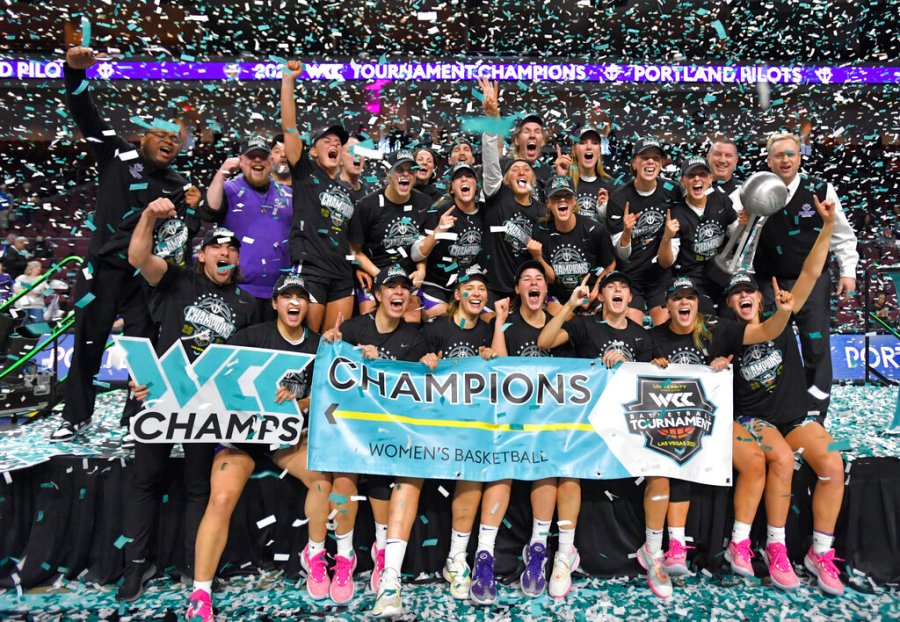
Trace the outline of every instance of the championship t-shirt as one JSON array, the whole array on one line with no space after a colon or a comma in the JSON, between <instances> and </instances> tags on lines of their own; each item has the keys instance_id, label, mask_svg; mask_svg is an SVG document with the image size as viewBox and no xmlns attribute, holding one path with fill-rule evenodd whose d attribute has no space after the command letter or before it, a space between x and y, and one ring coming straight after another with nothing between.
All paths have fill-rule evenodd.
<instances>
[{"instance_id":1,"label":"championship t-shirt","mask_svg":"<svg viewBox=\"0 0 900 622\"><path fill-rule=\"evenodd\" d=\"M228 341L229 345L242 346L315 355L319 344L320 338L319 334L304 327L303 335L300 342L296 344L290 342L282 336L277 327L277 321L272 321L246 327L239 331ZM309 396L312 380L314 363L314 359L300 371L287 373L279 382L279 387L283 387L291 391L297 400Z\"/></svg>"},{"instance_id":2,"label":"championship t-shirt","mask_svg":"<svg viewBox=\"0 0 900 622\"><path fill-rule=\"evenodd\" d=\"M382 269L400 261L407 271L414 269L414 264L409 258L411 245L419 238L419 232L424 222L431 203L427 196L414 190L406 204L396 204L389 200L383 192L370 193L359 201L350 222L350 243L359 245L375 266Z\"/></svg>"},{"instance_id":3,"label":"championship t-shirt","mask_svg":"<svg viewBox=\"0 0 900 622\"><path fill-rule=\"evenodd\" d=\"M549 293L562 303L568 300L572 292L581 282L585 275L597 268L605 268L616 260L610 238L603 225L576 213L576 225L571 231L563 233L556 229L552 220L540 227L536 238L542 245L542 253L545 260L554 270L556 279L549 287Z\"/></svg>"},{"instance_id":4,"label":"championship t-shirt","mask_svg":"<svg viewBox=\"0 0 900 622\"><path fill-rule=\"evenodd\" d=\"M733 355L737 356L741 349L746 325L726 318L709 318L706 323L712 338L701 340L701 347L698 348L693 339L693 334L680 335L672 332L668 323L650 329L654 347L653 358L666 357L673 364L686 364L709 365L716 357Z\"/></svg>"},{"instance_id":5,"label":"championship t-shirt","mask_svg":"<svg viewBox=\"0 0 900 622\"><path fill-rule=\"evenodd\" d=\"M340 329L343 341L353 345L371 345L377 348L381 359L417 362L429 352L418 325L408 323L402 320L394 332L384 333L379 332L376 325L375 312L354 317L341 324Z\"/></svg>"},{"instance_id":6,"label":"championship t-shirt","mask_svg":"<svg viewBox=\"0 0 900 622\"><path fill-rule=\"evenodd\" d=\"M456 277L472 265L479 262L483 252L484 234L484 206L476 203L476 210L472 213L467 213L458 208L451 213L457 218L454 224L447 232L436 232L440 236L427 258L424 283L447 291L454 286ZM449 209L451 205L433 206L426 216L423 225L423 234L427 235L436 229L442 215Z\"/></svg>"},{"instance_id":7,"label":"championship t-shirt","mask_svg":"<svg viewBox=\"0 0 900 622\"><path fill-rule=\"evenodd\" d=\"M490 347L493 339L493 320L489 322L478 320L473 328L463 328L456 324L450 316L440 316L427 321L423 329L427 349L429 353L442 353L443 359L479 356L479 347L484 346Z\"/></svg>"},{"instance_id":8,"label":"championship t-shirt","mask_svg":"<svg viewBox=\"0 0 900 622\"><path fill-rule=\"evenodd\" d=\"M580 177L575 188L575 192L580 210L580 214L598 222L605 224L606 220L607 203L601 204L598 201L598 194L601 188L611 192L612 190L612 184L608 179L598 176L590 181Z\"/></svg>"},{"instance_id":9,"label":"championship t-shirt","mask_svg":"<svg viewBox=\"0 0 900 622\"><path fill-rule=\"evenodd\" d=\"M515 287L515 276L519 265L532 257L527 250L528 241L533 235L533 230L538 220L545 212L544 205L533 199L528 207L517 203L511 190L506 185L502 185L497 193L488 198L484 208L484 216L487 232L484 242L485 256L489 289L496 292L510 293Z\"/></svg>"},{"instance_id":10,"label":"championship t-shirt","mask_svg":"<svg viewBox=\"0 0 900 622\"><path fill-rule=\"evenodd\" d=\"M739 355L735 358L734 385L735 417L749 416L777 424L790 422L805 415L808 409L805 372L793 329L789 325L775 340L743 346Z\"/></svg>"},{"instance_id":11,"label":"championship t-shirt","mask_svg":"<svg viewBox=\"0 0 900 622\"><path fill-rule=\"evenodd\" d=\"M613 327L599 315L576 315L562 325L569 335L569 342L574 348L576 356L580 358L601 358L609 352L618 351L628 362L650 362L653 352L652 337L644 328L629 319L624 329L617 329Z\"/></svg>"},{"instance_id":12,"label":"championship t-shirt","mask_svg":"<svg viewBox=\"0 0 900 622\"><path fill-rule=\"evenodd\" d=\"M683 200L678 201L672 208L672 217L679 221L680 227L676 236L680 241L679 251L674 264L674 274L700 277L704 276L704 264L714 258L724 247L728 240L727 229L738 217L729 198L721 192L713 191L708 194L706 206L700 214Z\"/></svg>"},{"instance_id":13,"label":"championship t-shirt","mask_svg":"<svg viewBox=\"0 0 900 622\"><path fill-rule=\"evenodd\" d=\"M615 188L610 195L606 222L610 236L623 232L623 218L626 204L628 204L630 214L639 214L638 218L632 233L630 258L618 267L631 277L641 287L646 288L653 282L666 281L668 271L660 268L656 259L664 230L667 213L673 202L674 183L660 178L652 194L644 196L637 191L632 181Z\"/></svg>"},{"instance_id":14,"label":"championship t-shirt","mask_svg":"<svg viewBox=\"0 0 900 622\"><path fill-rule=\"evenodd\" d=\"M162 279L151 291L154 300L151 306L155 314L154 320L160 324L160 333L156 348L157 353L162 354L174 343L181 340L188 359L192 361L203 352L208 345L225 343L240 329L257 322L257 303L252 296L235 285L217 285L204 274L199 274L191 268L183 268L170 265Z\"/></svg>"}]
</instances>

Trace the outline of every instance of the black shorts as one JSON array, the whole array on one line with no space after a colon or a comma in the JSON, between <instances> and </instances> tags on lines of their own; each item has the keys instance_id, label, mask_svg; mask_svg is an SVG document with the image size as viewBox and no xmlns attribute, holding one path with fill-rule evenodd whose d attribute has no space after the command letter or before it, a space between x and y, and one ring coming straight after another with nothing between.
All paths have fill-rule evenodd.
<instances>
[{"instance_id":1,"label":"black shorts","mask_svg":"<svg viewBox=\"0 0 900 622\"><path fill-rule=\"evenodd\" d=\"M301 273L304 279L306 288L310 297L310 303L323 305L352 296L354 292L354 282L352 277L336 278L319 273L314 270L303 269Z\"/></svg>"},{"instance_id":2,"label":"black shorts","mask_svg":"<svg viewBox=\"0 0 900 622\"><path fill-rule=\"evenodd\" d=\"M788 422L776 423L772 423L763 419L747 416L738 417L737 420L757 441L760 441L753 429L755 424L777 429L784 439L790 433L797 428L812 422L816 422L823 426L825 417L820 415L802 415Z\"/></svg>"},{"instance_id":3,"label":"black shorts","mask_svg":"<svg viewBox=\"0 0 900 622\"><path fill-rule=\"evenodd\" d=\"M633 282L631 286L632 300L629 307L645 312L649 312L653 308L665 306L666 300L665 282L644 284Z\"/></svg>"},{"instance_id":4,"label":"black shorts","mask_svg":"<svg viewBox=\"0 0 900 622\"><path fill-rule=\"evenodd\" d=\"M262 463L267 464L272 464L272 459L274 455L274 451L270 450L270 445L266 444L244 443L229 443L228 445L220 444L216 446L215 453L216 454L225 449L232 449L240 451L248 455L255 462L257 467Z\"/></svg>"},{"instance_id":5,"label":"black shorts","mask_svg":"<svg viewBox=\"0 0 900 622\"><path fill-rule=\"evenodd\" d=\"M426 310L439 304L449 304L453 299L453 291L447 290L428 284L422 284L420 291L420 298Z\"/></svg>"}]
</instances>

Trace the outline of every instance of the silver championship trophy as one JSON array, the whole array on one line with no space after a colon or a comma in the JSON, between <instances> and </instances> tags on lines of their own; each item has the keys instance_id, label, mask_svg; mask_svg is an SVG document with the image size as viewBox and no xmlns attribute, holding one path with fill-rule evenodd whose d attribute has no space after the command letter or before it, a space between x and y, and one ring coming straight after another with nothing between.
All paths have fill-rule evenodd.
<instances>
[{"instance_id":1,"label":"silver championship trophy","mask_svg":"<svg viewBox=\"0 0 900 622\"><path fill-rule=\"evenodd\" d=\"M768 217L784 207L787 201L787 188L784 182L773 172L757 172L749 177L740 189L740 198L743 208L749 215L747 224L739 226L731 236L723 251L715 257L715 265L730 276L738 271L753 272L753 262L761 231Z\"/></svg>"}]
</instances>

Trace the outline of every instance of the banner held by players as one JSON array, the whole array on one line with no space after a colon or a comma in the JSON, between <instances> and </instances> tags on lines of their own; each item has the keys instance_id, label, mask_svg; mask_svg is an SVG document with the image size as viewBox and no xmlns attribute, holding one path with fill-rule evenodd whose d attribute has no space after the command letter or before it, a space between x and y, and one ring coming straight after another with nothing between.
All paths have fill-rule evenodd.
<instances>
[{"instance_id":1,"label":"banner held by players","mask_svg":"<svg viewBox=\"0 0 900 622\"><path fill-rule=\"evenodd\" d=\"M358 350L342 342L322 343L318 351L313 383L309 446L310 468L321 471L351 472L481 481L510 478L528 480L559 476L595 479L611 479L658 475L715 485L731 485L732 414L732 374L697 366L673 365L664 370L649 364L625 364L610 372L594 360L553 358L504 358L485 361L476 357L441 362L433 374L419 363L363 359Z\"/></svg>"}]
</instances>

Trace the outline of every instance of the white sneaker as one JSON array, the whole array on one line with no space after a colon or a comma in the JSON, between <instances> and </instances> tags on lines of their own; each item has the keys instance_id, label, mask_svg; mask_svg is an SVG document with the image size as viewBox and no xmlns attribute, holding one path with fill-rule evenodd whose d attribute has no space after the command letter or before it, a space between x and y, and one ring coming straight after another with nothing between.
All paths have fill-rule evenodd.
<instances>
[{"instance_id":1,"label":"white sneaker","mask_svg":"<svg viewBox=\"0 0 900 622\"><path fill-rule=\"evenodd\" d=\"M49 440L53 442L69 442L89 428L92 422L91 417L85 420L74 424L67 421L65 421L50 435Z\"/></svg>"},{"instance_id":2,"label":"white sneaker","mask_svg":"<svg viewBox=\"0 0 900 622\"><path fill-rule=\"evenodd\" d=\"M398 616L403 612L401 594L401 585L400 578L394 570L387 569L382 573L377 592L375 604L372 611L372 615L376 617L388 618Z\"/></svg>"},{"instance_id":3,"label":"white sneaker","mask_svg":"<svg viewBox=\"0 0 900 622\"><path fill-rule=\"evenodd\" d=\"M555 553L553 569L548 585L548 592L554 598L563 598L570 592L572 585L571 574L578 566L580 562L580 557L576 548L572 555L565 555L559 552Z\"/></svg>"},{"instance_id":4,"label":"white sneaker","mask_svg":"<svg viewBox=\"0 0 900 622\"><path fill-rule=\"evenodd\" d=\"M455 599L464 600L468 598L471 584L471 572L466 560L466 553L460 553L452 558L447 558L443 571L443 576L450 584L450 590L451 594Z\"/></svg>"}]
</instances>

